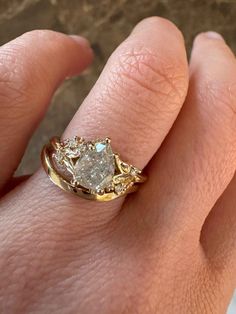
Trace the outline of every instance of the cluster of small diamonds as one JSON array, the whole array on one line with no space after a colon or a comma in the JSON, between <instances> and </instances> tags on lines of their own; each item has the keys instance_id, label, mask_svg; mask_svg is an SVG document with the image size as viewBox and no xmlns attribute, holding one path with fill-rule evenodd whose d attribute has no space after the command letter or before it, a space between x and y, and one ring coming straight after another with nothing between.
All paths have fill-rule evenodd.
<instances>
[{"instance_id":1,"label":"cluster of small diamonds","mask_svg":"<svg viewBox=\"0 0 236 314\"><path fill-rule=\"evenodd\" d=\"M123 173L122 174L115 177L114 180L115 186L114 184L114 189L117 194L121 194L125 193L127 189L128 189L132 186L135 181L135 177L140 173L140 170L133 166L123 162L121 164L122 171Z\"/></svg>"},{"instance_id":2,"label":"cluster of small diamonds","mask_svg":"<svg viewBox=\"0 0 236 314\"><path fill-rule=\"evenodd\" d=\"M64 162L65 158L70 158L68 159L76 158L80 157L81 153L86 149L86 145L83 139L78 137L75 137L71 139L66 139L65 141L61 142L57 149L55 153L55 157L58 163L62 164Z\"/></svg>"}]
</instances>

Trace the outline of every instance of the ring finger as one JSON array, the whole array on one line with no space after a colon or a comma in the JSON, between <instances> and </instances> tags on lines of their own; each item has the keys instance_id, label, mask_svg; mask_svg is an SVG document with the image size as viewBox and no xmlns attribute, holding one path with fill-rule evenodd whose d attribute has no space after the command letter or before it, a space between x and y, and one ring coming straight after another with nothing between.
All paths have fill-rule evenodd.
<instances>
[{"instance_id":1,"label":"ring finger","mask_svg":"<svg viewBox=\"0 0 236 314\"><path fill-rule=\"evenodd\" d=\"M166 20L159 18L149 18L138 24L130 35L111 56L101 76L73 119L65 132L64 137L79 135L86 138L111 137L114 150L121 153L123 159L141 168L145 167L160 145L171 127L183 103L186 94L188 82L188 69L184 42L181 34L173 24ZM40 201L40 207L44 207L45 201L48 208L54 206L47 203L49 192L51 200L53 193L56 199L56 204L80 207L82 211L91 208L91 203L63 193L49 183L44 174L40 172L26 183L24 191L31 190L33 185L37 185L38 193L43 196ZM107 205L101 204L92 206L98 211L98 217L110 217L116 213L120 205L119 200ZM152 31L156 35L150 40L149 35ZM30 192L26 192L29 200Z\"/></svg>"}]
</instances>

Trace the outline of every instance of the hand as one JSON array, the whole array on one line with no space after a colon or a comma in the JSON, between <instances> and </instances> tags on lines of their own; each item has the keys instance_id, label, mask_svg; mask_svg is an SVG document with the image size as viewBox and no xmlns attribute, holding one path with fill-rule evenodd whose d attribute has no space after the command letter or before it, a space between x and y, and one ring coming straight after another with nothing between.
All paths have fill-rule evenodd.
<instances>
[{"instance_id":1,"label":"hand","mask_svg":"<svg viewBox=\"0 0 236 314\"><path fill-rule=\"evenodd\" d=\"M43 116L54 90L65 77L78 74L92 62L92 52L84 38L72 37L50 31L35 31L27 33L0 48L0 138L1 144L0 157L1 171L0 183L3 195L0 204L0 312L4 314L17 313L103 313L166 313L225 313L235 285L236 271L236 179L234 175L236 167L236 61L234 55L221 37L213 32L198 35L194 43L189 67L181 33L172 23L161 18L152 17L139 23L128 38L113 53L94 87L79 109L63 135L64 138L80 135L86 138L111 137L114 150L120 152L123 159L145 170L148 180L138 191L125 199L121 198L107 203L91 202L62 191L52 184L42 169L13 188L12 175L18 164L35 127Z\"/></svg>"}]
</instances>

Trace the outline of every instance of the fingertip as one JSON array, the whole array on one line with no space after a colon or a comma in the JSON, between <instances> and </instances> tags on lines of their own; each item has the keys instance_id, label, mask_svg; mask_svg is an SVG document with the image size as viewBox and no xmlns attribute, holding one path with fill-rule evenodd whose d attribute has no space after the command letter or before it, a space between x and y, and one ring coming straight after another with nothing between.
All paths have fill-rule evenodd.
<instances>
[{"instance_id":1,"label":"fingertip","mask_svg":"<svg viewBox=\"0 0 236 314\"><path fill-rule=\"evenodd\" d=\"M91 47L89 40L84 37L77 35L75 35L73 34L68 36L81 47L84 51L84 55L86 56L86 61L88 62L85 62L84 66L85 70L89 64L90 65L92 62L94 58L94 53L92 48Z\"/></svg>"},{"instance_id":2,"label":"fingertip","mask_svg":"<svg viewBox=\"0 0 236 314\"><path fill-rule=\"evenodd\" d=\"M224 39L222 35L221 34L214 31L209 31L204 33L203 32L203 36L204 36L209 39L223 40L224 42Z\"/></svg>"},{"instance_id":3,"label":"fingertip","mask_svg":"<svg viewBox=\"0 0 236 314\"><path fill-rule=\"evenodd\" d=\"M133 29L131 33L132 34L134 34L138 32L143 32L144 29L150 28L151 31L150 34L154 34L155 36L155 28L159 29L161 28L162 29L163 28L170 33L172 33L176 36L178 36L180 40L184 42L184 38L182 33L176 25L171 21L165 18L157 16L150 16L152 17L148 17L140 21Z\"/></svg>"},{"instance_id":4,"label":"fingertip","mask_svg":"<svg viewBox=\"0 0 236 314\"><path fill-rule=\"evenodd\" d=\"M93 51L90 44L89 40L84 37L77 35L76 35L72 34L74 35L70 35L68 36L74 40L74 41L85 49L92 55L93 55Z\"/></svg>"},{"instance_id":5,"label":"fingertip","mask_svg":"<svg viewBox=\"0 0 236 314\"><path fill-rule=\"evenodd\" d=\"M217 32L213 31L208 31L206 32L202 32L196 35L195 39L194 37L194 41L193 45L197 45L203 42L221 42L225 43L225 41L222 35Z\"/></svg>"},{"instance_id":6,"label":"fingertip","mask_svg":"<svg viewBox=\"0 0 236 314\"><path fill-rule=\"evenodd\" d=\"M203 32L198 34L195 38L193 43L193 47L191 55L191 61L193 57L194 54L194 58L199 59L208 59L211 54L211 59L215 59L217 58L221 60L223 60L226 58L235 59L235 55L227 44L222 35L214 31L206 31L208 32Z\"/></svg>"},{"instance_id":7,"label":"fingertip","mask_svg":"<svg viewBox=\"0 0 236 314\"><path fill-rule=\"evenodd\" d=\"M73 35L69 35L69 37L70 37L74 40L79 44L88 49L91 47L90 44L90 42L84 37L77 35L71 34Z\"/></svg>"}]
</instances>

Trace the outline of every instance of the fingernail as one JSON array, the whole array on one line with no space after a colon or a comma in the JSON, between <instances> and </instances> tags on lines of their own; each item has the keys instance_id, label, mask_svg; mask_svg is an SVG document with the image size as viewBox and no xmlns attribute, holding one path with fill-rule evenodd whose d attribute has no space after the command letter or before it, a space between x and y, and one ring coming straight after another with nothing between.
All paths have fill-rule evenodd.
<instances>
[{"instance_id":1,"label":"fingernail","mask_svg":"<svg viewBox=\"0 0 236 314\"><path fill-rule=\"evenodd\" d=\"M214 31L209 31L203 34L205 35L205 36L210 39L223 40L224 40L221 34L218 33Z\"/></svg>"},{"instance_id":2,"label":"fingernail","mask_svg":"<svg viewBox=\"0 0 236 314\"><path fill-rule=\"evenodd\" d=\"M78 43L84 47L88 49L91 49L91 46L89 41L85 38L81 36L77 35L68 35Z\"/></svg>"}]
</instances>

